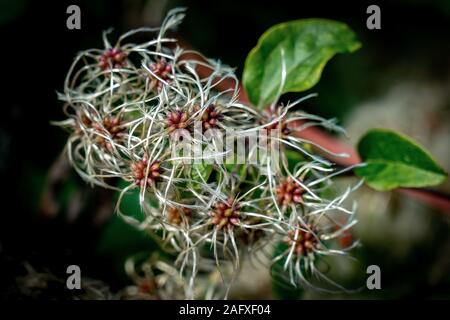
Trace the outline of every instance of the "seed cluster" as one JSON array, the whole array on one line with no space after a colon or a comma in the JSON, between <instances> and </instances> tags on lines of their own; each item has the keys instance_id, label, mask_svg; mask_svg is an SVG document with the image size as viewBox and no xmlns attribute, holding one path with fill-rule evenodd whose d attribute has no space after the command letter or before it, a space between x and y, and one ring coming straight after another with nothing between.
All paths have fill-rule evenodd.
<instances>
[{"instance_id":1,"label":"seed cluster","mask_svg":"<svg viewBox=\"0 0 450 320\"><path fill-rule=\"evenodd\" d=\"M303 188L295 181L290 177L289 177L284 180L280 182L276 189L277 198L279 203L286 206L292 203L297 204L302 203L302 195L304 192Z\"/></svg>"},{"instance_id":2,"label":"seed cluster","mask_svg":"<svg viewBox=\"0 0 450 320\"><path fill-rule=\"evenodd\" d=\"M101 146L106 148L111 151L112 145L105 137L109 137L114 140L120 139L124 134L125 129L121 125L121 121L120 116L114 117L107 116L102 119L102 124L95 123L94 127L97 131L99 133L96 138L96 143Z\"/></svg>"},{"instance_id":3,"label":"seed cluster","mask_svg":"<svg viewBox=\"0 0 450 320\"><path fill-rule=\"evenodd\" d=\"M231 229L239 224L240 213L239 210L240 207L238 203L234 203L234 199L229 199L226 201L221 201L214 205L213 209L211 212L211 223L215 225L219 231L224 228Z\"/></svg>"},{"instance_id":4,"label":"seed cluster","mask_svg":"<svg viewBox=\"0 0 450 320\"><path fill-rule=\"evenodd\" d=\"M110 68L115 68L124 67L126 64L127 55L120 49L118 48L109 48L104 51L104 52L99 58L99 67L104 70L106 70Z\"/></svg>"},{"instance_id":5,"label":"seed cluster","mask_svg":"<svg viewBox=\"0 0 450 320\"><path fill-rule=\"evenodd\" d=\"M164 83L163 81L167 82L168 81L170 80L170 75L172 72L172 67L163 57L156 62L150 65L150 69L152 72L153 82L152 80L153 86L156 82L156 85L159 90L163 87Z\"/></svg>"},{"instance_id":6,"label":"seed cluster","mask_svg":"<svg viewBox=\"0 0 450 320\"><path fill-rule=\"evenodd\" d=\"M135 181L136 185L143 187L146 183L149 187L155 185L160 178L162 170L161 167L160 162L156 161L150 164L146 158L145 158L140 161L131 164L131 167Z\"/></svg>"},{"instance_id":7,"label":"seed cluster","mask_svg":"<svg viewBox=\"0 0 450 320\"><path fill-rule=\"evenodd\" d=\"M170 111L168 115L166 121L169 132L171 132L180 129L185 129L188 127L189 123L189 116L187 112L177 111Z\"/></svg>"},{"instance_id":8,"label":"seed cluster","mask_svg":"<svg viewBox=\"0 0 450 320\"><path fill-rule=\"evenodd\" d=\"M223 119L223 117L214 105L211 105L207 107L202 116L203 128L205 130L206 130L217 127L219 122Z\"/></svg>"},{"instance_id":9,"label":"seed cluster","mask_svg":"<svg viewBox=\"0 0 450 320\"><path fill-rule=\"evenodd\" d=\"M280 130L281 135L288 136L292 132L290 128L288 127L288 123L280 116L275 112L271 111L270 109L266 109L263 113L262 121L261 122L263 125L266 124L265 127L270 133L271 130L275 131L276 130Z\"/></svg>"},{"instance_id":10,"label":"seed cluster","mask_svg":"<svg viewBox=\"0 0 450 320\"><path fill-rule=\"evenodd\" d=\"M299 256L303 256L313 252L318 244L318 242L314 235L314 231L310 230L301 229L297 229L297 230L289 232L287 237L286 237L285 241L289 246L293 246L295 253ZM308 229L313 226L307 226Z\"/></svg>"},{"instance_id":11,"label":"seed cluster","mask_svg":"<svg viewBox=\"0 0 450 320\"><path fill-rule=\"evenodd\" d=\"M240 260L261 253L268 268L283 259L285 267L282 271L292 278L290 282L307 286L309 278L320 279L317 267L308 275L300 274L299 264L311 266L321 259L312 258L327 252L325 247L317 248L318 238L322 243L348 232L355 212L344 204L353 187L330 198L322 196L324 189L332 187L332 178L338 175L329 161L305 146L306 142L291 135L289 123L301 117L306 124L336 129L329 121L301 111L289 111L303 99L279 106L270 114L239 101L239 85L225 93L218 91L217 84L229 80L238 81L232 69L214 60L202 61L184 58L183 51L165 33L183 20L184 9L174 9L164 20L157 36L141 44L127 40L137 34L148 35L145 29L127 32L112 46L105 35L105 49L86 50L78 55L68 73L63 92L59 94L66 118L57 124L69 131L66 149L69 160L81 177L91 184L114 189L121 188L116 211L128 222L160 239L165 249L177 258L166 262L160 256L144 267L159 269L147 275L159 284L151 287L158 291L157 297L177 298L182 291L187 298L224 297L239 269ZM258 163L226 163L209 154L224 154L219 144L209 138L208 131L214 129L234 139L243 133L256 132L262 128L280 131L279 165L271 166L267 155L260 156ZM133 192L139 195L139 205L145 219L137 219L122 212L121 201ZM174 141L174 134L181 130L191 133L198 127L201 137ZM275 247L282 242L295 245L294 254L290 248L274 258ZM245 159L259 151L259 145L246 143ZM291 166L286 151L299 154L297 163ZM208 149L211 153L179 154L184 149L202 151ZM329 222L344 221L338 230L330 228ZM219 279L212 290L212 278ZM304 222L311 226L305 230ZM209 70L206 75L201 69Z\"/></svg>"}]
</instances>

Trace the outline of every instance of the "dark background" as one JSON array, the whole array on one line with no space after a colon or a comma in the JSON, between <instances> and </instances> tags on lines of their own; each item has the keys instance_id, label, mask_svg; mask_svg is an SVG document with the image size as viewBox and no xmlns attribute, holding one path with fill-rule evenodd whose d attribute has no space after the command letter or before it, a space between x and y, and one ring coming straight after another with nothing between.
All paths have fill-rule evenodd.
<instances>
[{"instance_id":1,"label":"dark background","mask_svg":"<svg viewBox=\"0 0 450 320\"><path fill-rule=\"evenodd\" d=\"M337 57L326 67L320 84L313 89L320 94L319 98L305 106L309 111L343 120L356 104L385 90L400 72L409 76L430 77L437 81L448 79L450 68L450 2L434 0L396 1L273 1L269 2L253 1L51 1L1 0L0 5L0 72L1 76L0 121L0 172L1 176L0 209L0 298L27 299L16 286L16 279L25 273L24 263L28 262L40 269L48 270L64 278L66 265L79 264L84 275L103 280L116 290L129 283L120 271L122 260L118 255L129 250L151 247L151 243L143 244L139 235L110 240L111 228L126 228L126 226L112 226L112 196L100 190L94 190L87 186L71 171L60 176L57 183L51 184L58 172L49 171L62 151L67 135L60 129L51 125L49 121L62 119L61 103L57 101L56 91L62 90L65 75L77 51L88 48L102 46L101 32L112 26L114 31L110 39L131 28L149 24L157 25L168 9L179 5L188 7L187 17L179 30L180 38L210 58L218 58L235 68L241 74L246 56L261 34L274 24L295 19L315 17L328 18L346 22L357 34L364 46L357 53ZM382 30L368 30L366 26L366 9L369 4L379 4L382 12ZM66 7L71 4L78 4L81 9L81 30L67 30L66 25ZM427 297L437 292L447 292L447 286L442 283L431 289L421 285L399 296ZM56 289L38 297L45 298L63 298L70 293ZM54 199L53 207L41 199L49 191ZM435 233L449 231L440 224Z\"/></svg>"}]
</instances>

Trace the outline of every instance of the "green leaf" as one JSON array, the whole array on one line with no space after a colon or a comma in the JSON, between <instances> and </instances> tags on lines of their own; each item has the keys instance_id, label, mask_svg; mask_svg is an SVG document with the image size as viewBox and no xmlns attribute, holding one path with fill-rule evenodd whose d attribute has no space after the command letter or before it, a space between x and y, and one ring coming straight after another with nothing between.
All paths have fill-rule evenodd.
<instances>
[{"instance_id":1,"label":"green leaf","mask_svg":"<svg viewBox=\"0 0 450 320\"><path fill-rule=\"evenodd\" d=\"M195 180L200 182L204 180L205 181L207 181L213 169L213 165L203 162L199 163L195 163L193 164L191 169L192 171L191 178Z\"/></svg>"},{"instance_id":2,"label":"green leaf","mask_svg":"<svg viewBox=\"0 0 450 320\"><path fill-rule=\"evenodd\" d=\"M190 177L193 181L189 182L189 186L193 188L194 189L199 190L199 186L203 185L203 181L208 181L209 178L213 170L213 165L202 161L202 162L193 164L190 169Z\"/></svg>"},{"instance_id":3,"label":"green leaf","mask_svg":"<svg viewBox=\"0 0 450 320\"><path fill-rule=\"evenodd\" d=\"M272 27L263 34L256 45L249 54L246 60L243 75L243 84L251 102L260 108L271 103L276 99L278 94L304 91L314 86L320 78L321 73L327 61L337 53L352 52L358 49L360 45L353 31L345 23L323 19L303 19L279 24ZM283 87L281 88L282 61L285 60L286 78Z\"/></svg>"},{"instance_id":4,"label":"green leaf","mask_svg":"<svg viewBox=\"0 0 450 320\"><path fill-rule=\"evenodd\" d=\"M447 173L441 168L427 151L421 146L408 138L393 131L382 129L374 129L365 134L358 144L358 151L366 166L355 169L356 174L365 179L366 183L374 189L384 191L393 189L399 187L423 187L436 185L441 183L447 178Z\"/></svg>"}]
</instances>

